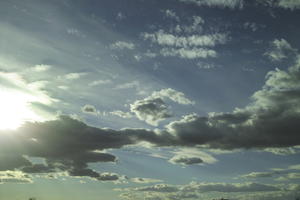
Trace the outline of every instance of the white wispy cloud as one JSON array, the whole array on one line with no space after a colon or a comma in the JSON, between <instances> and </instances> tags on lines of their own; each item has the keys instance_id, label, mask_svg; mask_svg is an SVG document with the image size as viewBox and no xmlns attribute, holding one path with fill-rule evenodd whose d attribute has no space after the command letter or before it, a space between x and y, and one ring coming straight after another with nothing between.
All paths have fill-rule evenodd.
<instances>
[{"instance_id":1,"label":"white wispy cloud","mask_svg":"<svg viewBox=\"0 0 300 200\"><path fill-rule=\"evenodd\" d=\"M154 44L160 47L159 54L165 57L177 57L185 59L193 59L202 58L217 57L217 53L214 48L218 45L223 45L227 43L230 39L227 33L220 33L202 34L203 29L202 25L205 23L204 19L199 16L192 16L192 23L188 25L181 25L179 24L174 27L170 28L169 33L161 29L155 32L151 33L144 33L141 35L144 40L149 41Z\"/></svg>"},{"instance_id":2,"label":"white wispy cloud","mask_svg":"<svg viewBox=\"0 0 300 200\"><path fill-rule=\"evenodd\" d=\"M173 10L168 9L164 11L165 16L168 18L173 19L177 21L181 21L180 20L179 18Z\"/></svg>"},{"instance_id":3,"label":"white wispy cloud","mask_svg":"<svg viewBox=\"0 0 300 200\"><path fill-rule=\"evenodd\" d=\"M276 39L272 41L270 45L271 46L269 50L264 54L269 57L270 60L275 61L280 61L288 57L289 55L294 54L298 51L292 47L285 39Z\"/></svg>"},{"instance_id":4,"label":"white wispy cloud","mask_svg":"<svg viewBox=\"0 0 300 200\"><path fill-rule=\"evenodd\" d=\"M48 70L51 69L52 66L43 64L39 64L41 65L36 65L30 69L34 70L33 71L39 72L43 72Z\"/></svg>"},{"instance_id":5,"label":"white wispy cloud","mask_svg":"<svg viewBox=\"0 0 300 200\"><path fill-rule=\"evenodd\" d=\"M293 10L296 9L300 9L300 1L296 0L279 0L278 5L280 7Z\"/></svg>"},{"instance_id":6,"label":"white wispy cloud","mask_svg":"<svg viewBox=\"0 0 300 200\"><path fill-rule=\"evenodd\" d=\"M70 80L74 80L78 79L87 74L88 73L69 73L65 75L64 74L64 78Z\"/></svg>"},{"instance_id":7,"label":"white wispy cloud","mask_svg":"<svg viewBox=\"0 0 300 200\"><path fill-rule=\"evenodd\" d=\"M111 112L109 113L111 114L122 118L129 119L127 118L132 118L133 117L131 113L122 111L120 110L116 110Z\"/></svg>"},{"instance_id":8,"label":"white wispy cloud","mask_svg":"<svg viewBox=\"0 0 300 200\"><path fill-rule=\"evenodd\" d=\"M150 40L154 43L156 43L163 46L184 47L204 46L213 47L217 45L218 44L225 44L228 40L227 34L223 34L219 33L207 35L200 35L182 36L178 36L168 33L166 33L162 30L159 31L151 34L152 33L147 33L143 34L144 39L149 40Z\"/></svg>"},{"instance_id":9,"label":"white wispy cloud","mask_svg":"<svg viewBox=\"0 0 300 200\"><path fill-rule=\"evenodd\" d=\"M194 4L198 6L205 6L214 7L229 8L233 9L234 8L243 8L244 2L243 0L178 0L181 2Z\"/></svg>"},{"instance_id":10,"label":"white wispy cloud","mask_svg":"<svg viewBox=\"0 0 300 200\"><path fill-rule=\"evenodd\" d=\"M163 56L177 56L181 58L191 59L200 58L217 57L217 53L215 50L203 48L188 48L190 49L184 48L177 49L173 48L164 48L160 51Z\"/></svg>"},{"instance_id":11,"label":"white wispy cloud","mask_svg":"<svg viewBox=\"0 0 300 200\"><path fill-rule=\"evenodd\" d=\"M111 83L112 83L112 81L108 79L104 79L106 80L97 80L93 81L87 85L92 86L105 85Z\"/></svg>"},{"instance_id":12,"label":"white wispy cloud","mask_svg":"<svg viewBox=\"0 0 300 200\"><path fill-rule=\"evenodd\" d=\"M129 42L122 41L118 41L110 45L111 50L112 49L119 50L127 49L131 50L135 49L135 45L133 43Z\"/></svg>"}]
</instances>

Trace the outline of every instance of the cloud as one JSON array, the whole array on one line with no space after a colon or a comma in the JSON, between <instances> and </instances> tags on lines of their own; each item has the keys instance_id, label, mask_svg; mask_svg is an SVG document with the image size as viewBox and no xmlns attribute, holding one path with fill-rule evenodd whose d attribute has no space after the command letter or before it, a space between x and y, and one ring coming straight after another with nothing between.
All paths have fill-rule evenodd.
<instances>
[{"instance_id":1,"label":"cloud","mask_svg":"<svg viewBox=\"0 0 300 200\"><path fill-rule=\"evenodd\" d=\"M171 88L167 88L159 91L154 91L151 96L154 97L158 97L166 99L169 99L176 103L186 105L191 105L196 103L192 101L187 98L184 93L177 91Z\"/></svg>"},{"instance_id":2,"label":"cloud","mask_svg":"<svg viewBox=\"0 0 300 200\"><path fill-rule=\"evenodd\" d=\"M241 148L283 147L289 147L297 145L300 138L298 133L300 129L299 123L296 122L300 120L299 107L300 97L299 93L300 79L300 57L298 57L296 64L286 71L278 70L272 71L267 74L266 82L262 89L254 93L252 97L253 102L244 108L241 109L237 108L231 113L210 113L208 117L201 117L195 114L184 116L181 120L172 122L166 126L166 130L160 132L163 137L164 131L168 138L170 134L176 138L176 144L189 146L194 145L206 145L210 147L226 149Z\"/></svg>"},{"instance_id":3,"label":"cloud","mask_svg":"<svg viewBox=\"0 0 300 200\"><path fill-rule=\"evenodd\" d=\"M300 2L296 0L279 0L278 5L278 6L283 8L292 10L296 9L300 9Z\"/></svg>"},{"instance_id":4,"label":"cloud","mask_svg":"<svg viewBox=\"0 0 300 200\"><path fill-rule=\"evenodd\" d=\"M126 49L131 50L135 49L135 45L132 43L130 42L118 41L110 45L110 48L116 50L121 50Z\"/></svg>"},{"instance_id":5,"label":"cloud","mask_svg":"<svg viewBox=\"0 0 300 200\"><path fill-rule=\"evenodd\" d=\"M105 172L107 173L101 173L97 179L103 181L115 181L119 179L119 175L114 173L109 173Z\"/></svg>"},{"instance_id":6,"label":"cloud","mask_svg":"<svg viewBox=\"0 0 300 200\"><path fill-rule=\"evenodd\" d=\"M67 31L67 33L74 36L79 37L85 38L86 36L86 35L82 33L82 32L75 28L68 28Z\"/></svg>"},{"instance_id":7,"label":"cloud","mask_svg":"<svg viewBox=\"0 0 300 200\"><path fill-rule=\"evenodd\" d=\"M116 162L116 156L106 153L98 153L99 150L118 148L139 143L143 141L159 146L193 146L204 145L210 148L228 149L247 148L289 147L299 145L300 98L299 90L300 84L300 55L294 66L290 67L287 71L277 70L269 72L266 78L266 82L262 89L252 95L253 102L244 108L236 109L230 113L211 113L207 116L201 117L195 114L186 115L181 120L173 121L160 130L132 129L115 130L90 127L84 123L66 116L62 116L56 120L41 122L27 123L15 131L0 131L0 153L1 158L0 167L1 171L20 169L28 167L41 170L42 166L35 166L24 156L45 158L45 170L66 171L72 174L82 174L86 176L98 176L88 168L88 163L101 162ZM191 103L173 90L163 90L154 92L150 99L164 99L166 94L172 94L169 100L184 104ZM200 158L205 161L204 156L191 156Z\"/></svg>"},{"instance_id":8,"label":"cloud","mask_svg":"<svg viewBox=\"0 0 300 200\"><path fill-rule=\"evenodd\" d=\"M163 182L162 180L149 178L143 178L137 177L135 178L130 178L130 181L135 183L144 184L155 183L159 182Z\"/></svg>"},{"instance_id":9,"label":"cloud","mask_svg":"<svg viewBox=\"0 0 300 200\"><path fill-rule=\"evenodd\" d=\"M195 164L212 164L217 162L217 158L216 160L214 157L207 153L199 150L198 148L179 148L178 150L174 150L172 153L175 155L168 161L174 164L192 165Z\"/></svg>"},{"instance_id":10,"label":"cloud","mask_svg":"<svg viewBox=\"0 0 300 200\"><path fill-rule=\"evenodd\" d=\"M41 65L36 65L33 67L31 69L36 72L42 72L47 71L52 68L52 66L43 64L39 64Z\"/></svg>"},{"instance_id":11,"label":"cloud","mask_svg":"<svg viewBox=\"0 0 300 200\"><path fill-rule=\"evenodd\" d=\"M130 104L130 109L138 118L139 119L151 125L156 126L160 123L159 122L164 120L172 116L165 101L165 99L169 99L174 102L186 105L195 103L187 99L183 93L170 88L166 88L168 89L163 89L159 91L154 91L150 96L145 98L145 99L135 101L133 104Z\"/></svg>"},{"instance_id":12,"label":"cloud","mask_svg":"<svg viewBox=\"0 0 300 200\"><path fill-rule=\"evenodd\" d=\"M105 80L96 80L88 84L90 86L107 85L106 84L112 83L112 81L108 79Z\"/></svg>"},{"instance_id":13,"label":"cloud","mask_svg":"<svg viewBox=\"0 0 300 200\"><path fill-rule=\"evenodd\" d=\"M121 21L122 20L126 19L126 17L122 12L118 12L116 18L116 19Z\"/></svg>"},{"instance_id":14,"label":"cloud","mask_svg":"<svg viewBox=\"0 0 300 200\"><path fill-rule=\"evenodd\" d=\"M82 112L90 114L97 115L98 113L97 108L96 110L95 106L91 105L87 105L89 104L85 105L81 108Z\"/></svg>"},{"instance_id":15,"label":"cloud","mask_svg":"<svg viewBox=\"0 0 300 200\"><path fill-rule=\"evenodd\" d=\"M140 120L144 121L149 124L155 126L157 126L159 122L168 118L172 116L168 109L168 107L165 103L162 98L156 98L148 97L148 98L140 100L135 101L133 104L130 104L130 111L134 113Z\"/></svg>"},{"instance_id":16,"label":"cloud","mask_svg":"<svg viewBox=\"0 0 300 200\"><path fill-rule=\"evenodd\" d=\"M33 182L30 176L29 175L24 173L20 171L11 171L7 170L9 171L0 171L0 184L7 183L31 183Z\"/></svg>"},{"instance_id":17,"label":"cloud","mask_svg":"<svg viewBox=\"0 0 300 200\"><path fill-rule=\"evenodd\" d=\"M245 178L269 178L275 176L273 175L278 175L282 172L278 171L274 171L270 172L252 172L248 174L243 175L240 177Z\"/></svg>"},{"instance_id":18,"label":"cloud","mask_svg":"<svg viewBox=\"0 0 300 200\"><path fill-rule=\"evenodd\" d=\"M270 60L275 61L280 61L287 58L292 55L296 55L294 54L298 51L296 49L292 48L292 46L284 39L275 39L271 44L271 49L264 54L269 57Z\"/></svg>"},{"instance_id":19,"label":"cloud","mask_svg":"<svg viewBox=\"0 0 300 200\"><path fill-rule=\"evenodd\" d=\"M263 151L271 153L276 155L280 155L284 156L287 155L291 155L299 153L299 147L297 148L291 147L288 147L284 148L267 148L263 149Z\"/></svg>"},{"instance_id":20,"label":"cloud","mask_svg":"<svg viewBox=\"0 0 300 200\"><path fill-rule=\"evenodd\" d=\"M267 0L261 1L263 0L257 0L258 2L270 7L276 7L286 9L288 9L292 11L298 9L300 9L300 2L296 0Z\"/></svg>"},{"instance_id":21,"label":"cloud","mask_svg":"<svg viewBox=\"0 0 300 200\"><path fill-rule=\"evenodd\" d=\"M192 24L188 25L176 25L175 27L171 27L169 33L163 30L159 30L153 33L143 33L142 36L144 40L147 40L154 44L158 45L160 48L159 52L161 56L170 57L177 57L187 59L192 59L213 57L217 57L217 52L212 48L220 45L224 45L230 40L227 33L221 33L201 34L203 30L202 25L206 22L199 16L192 16Z\"/></svg>"},{"instance_id":22,"label":"cloud","mask_svg":"<svg viewBox=\"0 0 300 200\"><path fill-rule=\"evenodd\" d=\"M180 185L158 184L144 187L140 187L120 189L118 190L125 192L125 197L133 197L133 199L143 199L147 197L146 199L171 199L175 200L180 199L188 199L192 198L211 199L213 194L223 195L226 194L234 195L243 193L244 194L250 194L248 193L256 194L260 192L270 192L272 193L281 191L281 189L275 185L262 184L256 183L206 183L192 182L185 185Z\"/></svg>"},{"instance_id":23,"label":"cloud","mask_svg":"<svg viewBox=\"0 0 300 200\"><path fill-rule=\"evenodd\" d=\"M173 48L164 48L162 49L161 50L161 54L166 57L170 56L175 57L179 56L177 57L188 59L204 58L213 57L217 57L217 54L215 50L208 49L202 48L194 48L190 49L184 48L177 49Z\"/></svg>"},{"instance_id":24,"label":"cloud","mask_svg":"<svg viewBox=\"0 0 300 200\"><path fill-rule=\"evenodd\" d=\"M166 9L164 12L164 13L167 18L174 19L176 21L180 21L179 17L178 17L174 11L169 9Z\"/></svg>"},{"instance_id":25,"label":"cloud","mask_svg":"<svg viewBox=\"0 0 300 200\"><path fill-rule=\"evenodd\" d=\"M178 0L181 2L187 3L194 4L198 6L207 6L212 7L229 8L233 9L236 8L243 8L244 2L243 0Z\"/></svg>"},{"instance_id":26,"label":"cloud","mask_svg":"<svg viewBox=\"0 0 300 200\"><path fill-rule=\"evenodd\" d=\"M281 181L286 181L294 179L300 179L300 165L291 165L284 169L279 168L281 169L275 168L271 169L271 171L263 172L252 172L248 174L241 175L240 177L249 179L266 178L278 177L274 180Z\"/></svg>"},{"instance_id":27,"label":"cloud","mask_svg":"<svg viewBox=\"0 0 300 200\"><path fill-rule=\"evenodd\" d=\"M78 79L83 76L87 74L85 73L69 73L65 75L64 78L70 80L74 80Z\"/></svg>"},{"instance_id":28,"label":"cloud","mask_svg":"<svg viewBox=\"0 0 300 200\"><path fill-rule=\"evenodd\" d=\"M219 44L225 44L228 40L228 38L226 34L219 34L221 33L206 35L194 35L183 37L185 36L177 36L172 34L166 33L161 30L153 34L147 33L143 34L144 39L149 40L160 45L164 46L183 47L187 48L188 47L195 47L199 46L203 47L204 46L213 47Z\"/></svg>"},{"instance_id":29,"label":"cloud","mask_svg":"<svg viewBox=\"0 0 300 200\"><path fill-rule=\"evenodd\" d=\"M207 192L249 192L268 191L278 191L281 189L277 187L272 185L268 185L256 183L199 183L193 182L188 185L183 187L182 190L187 191Z\"/></svg>"},{"instance_id":30,"label":"cloud","mask_svg":"<svg viewBox=\"0 0 300 200\"><path fill-rule=\"evenodd\" d=\"M11 132L1 131L0 141L5 141L5 143L1 142L0 149L1 155L0 170L13 170L17 169L32 173L44 173L66 171L72 176L86 176L94 178L99 178L99 180L110 179L115 179L115 176L102 175L88 168L88 163L99 162L116 162L116 157L107 153L96 152L108 148L119 148L125 145L136 143L136 139L122 133L124 131L115 131L107 129L99 129L87 126L82 122L78 121L66 116L61 116L59 119L42 123L28 123L17 130ZM34 165L27 159L23 155L31 157L45 158L45 165ZM132 132L138 131L137 129Z\"/></svg>"},{"instance_id":31,"label":"cloud","mask_svg":"<svg viewBox=\"0 0 300 200\"><path fill-rule=\"evenodd\" d=\"M130 114L132 113L126 112L124 112L120 110L118 110L110 112L110 114L123 118L128 119L134 117Z\"/></svg>"},{"instance_id":32,"label":"cloud","mask_svg":"<svg viewBox=\"0 0 300 200\"><path fill-rule=\"evenodd\" d=\"M174 164L179 164L188 165L199 164L203 163L203 160L200 158L196 157L180 156L176 156L172 157L169 161Z\"/></svg>"},{"instance_id":33,"label":"cloud","mask_svg":"<svg viewBox=\"0 0 300 200\"><path fill-rule=\"evenodd\" d=\"M169 185L167 184L155 184L157 185L142 187L135 188L131 189L134 191L147 192L167 192L167 193L171 192L175 192L179 191L178 187Z\"/></svg>"}]
</instances>

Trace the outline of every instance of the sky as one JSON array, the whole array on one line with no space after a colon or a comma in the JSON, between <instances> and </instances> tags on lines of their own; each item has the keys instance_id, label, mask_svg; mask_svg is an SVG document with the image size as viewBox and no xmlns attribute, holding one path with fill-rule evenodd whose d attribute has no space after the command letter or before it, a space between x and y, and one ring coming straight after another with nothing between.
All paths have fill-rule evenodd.
<instances>
[{"instance_id":1,"label":"sky","mask_svg":"<svg viewBox=\"0 0 300 200\"><path fill-rule=\"evenodd\" d=\"M234 200L294 200L300 197L300 25L300 0L93 0L0 0L0 199L19 200L82 200L215 200L223 198Z\"/></svg>"}]
</instances>

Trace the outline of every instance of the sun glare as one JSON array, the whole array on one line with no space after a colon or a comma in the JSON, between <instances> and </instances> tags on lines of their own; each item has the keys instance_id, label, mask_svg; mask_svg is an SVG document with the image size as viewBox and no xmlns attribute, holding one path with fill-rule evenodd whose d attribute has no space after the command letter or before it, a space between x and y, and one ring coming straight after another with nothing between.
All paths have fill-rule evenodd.
<instances>
[{"instance_id":1,"label":"sun glare","mask_svg":"<svg viewBox=\"0 0 300 200\"><path fill-rule=\"evenodd\" d=\"M41 121L42 119L41 117L36 114L33 110L31 110L29 105L31 101L35 98L31 95L20 92L8 90L4 90L0 88L0 128L1 130L8 129L16 129L25 122L28 121Z\"/></svg>"}]
</instances>

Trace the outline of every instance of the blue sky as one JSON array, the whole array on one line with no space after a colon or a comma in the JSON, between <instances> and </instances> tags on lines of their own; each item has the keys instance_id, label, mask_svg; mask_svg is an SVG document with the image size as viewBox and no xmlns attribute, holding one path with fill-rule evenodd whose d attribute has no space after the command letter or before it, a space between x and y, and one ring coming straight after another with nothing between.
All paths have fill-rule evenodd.
<instances>
[{"instance_id":1,"label":"blue sky","mask_svg":"<svg viewBox=\"0 0 300 200\"><path fill-rule=\"evenodd\" d=\"M7 0L0 2L0 193L0 199L19 200L33 198L45 200L81 199L160 200L197 199L207 200L224 198L245 200L250 199L266 200L270 199L291 200L299 196L300 180L300 125L300 73L299 34L300 2L296 0L141 0L62 0L41 1L33 0Z\"/></svg>"}]
</instances>

